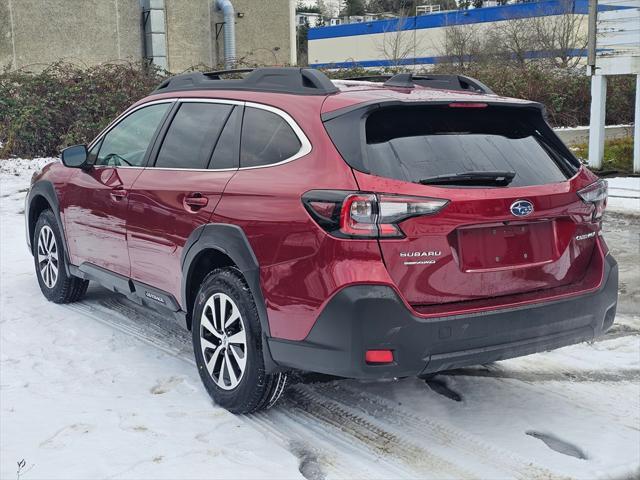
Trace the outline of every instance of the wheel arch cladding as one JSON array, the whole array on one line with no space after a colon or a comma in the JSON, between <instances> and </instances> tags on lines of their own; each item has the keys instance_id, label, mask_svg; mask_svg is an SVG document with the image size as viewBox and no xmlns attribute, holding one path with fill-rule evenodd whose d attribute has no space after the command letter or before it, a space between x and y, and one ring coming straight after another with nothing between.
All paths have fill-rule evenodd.
<instances>
[{"instance_id":1,"label":"wheel arch cladding","mask_svg":"<svg viewBox=\"0 0 640 480\"><path fill-rule=\"evenodd\" d=\"M198 286L197 280L206 267L210 267L204 275L214 268L227 267L235 267L242 273L254 298L260 319L262 329L265 334L269 335L269 329L265 304L260 286L259 269L258 261L248 240L242 229L236 225L224 224L207 224L199 227L191 234L184 247L181 262L183 275L182 282L182 295L183 305L187 312L187 321L190 328L193 303Z\"/></svg>"},{"instance_id":2,"label":"wheel arch cladding","mask_svg":"<svg viewBox=\"0 0 640 480\"><path fill-rule=\"evenodd\" d=\"M42 212L48 209L54 210L53 209L48 200L41 194L37 194L29 201L28 222L29 239L33 242L34 238L35 228L37 221ZM32 246L32 252L33 250L33 244Z\"/></svg>"},{"instance_id":3,"label":"wheel arch cladding","mask_svg":"<svg viewBox=\"0 0 640 480\"><path fill-rule=\"evenodd\" d=\"M237 267L233 259L221 250L216 248L206 247L198 252L185 270L186 282L185 288L183 296L185 305L185 310L187 313L187 328L191 329L192 314L197 293L202 282L207 275L216 268L233 267Z\"/></svg>"},{"instance_id":4,"label":"wheel arch cladding","mask_svg":"<svg viewBox=\"0 0 640 480\"><path fill-rule=\"evenodd\" d=\"M280 370L279 366L273 361L267 340L270 335L268 319L265 303L260 284L260 274L258 261L248 240L243 230L239 226L228 224L207 224L199 227L191 234L184 247L181 260L182 270L182 292L183 306L187 312L186 318L187 328L191 329L191 316L195 295L190 299L190 289L197 291L194 274L202 271L198 269L198 260L212 261L214 258L231 264L226 265L211 265L215 268L223 266L232 266L238 269L244 277L255 302L262 331L262 348L265 370L270 373Z\"/></svg>"},{"instance_id":5,"label":"wheel arch cladding","mask_svg":"<svg viewBox=\"0 0 640 480\"><path fill-rule=\"evenodd\" d=\"M33 240L35 231L36 224L41 213L47 209L51 209L58 225L60 232L66 261L64 262L66 273L69 274L68 267L69 261L66 234L60 213L58 197L54 186L50 181L42 180L33 185L28 194L28 200L26 203L26 220L28 224L29 239L31 243L31 252L34 253L34 244Z\"/></svg>"}]
</instances>

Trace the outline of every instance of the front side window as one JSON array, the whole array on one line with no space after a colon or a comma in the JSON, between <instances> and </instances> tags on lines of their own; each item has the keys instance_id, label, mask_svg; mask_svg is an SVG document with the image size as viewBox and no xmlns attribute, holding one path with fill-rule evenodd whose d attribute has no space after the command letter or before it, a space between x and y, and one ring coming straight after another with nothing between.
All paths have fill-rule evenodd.
<instances>
[{"instance_id":1,"label":"front side window","mask_svg":"<svg viewBox=\"0 0 640 480\"><path fill-rule=\"evenodd\" d=\"M99 165L120 166L142 166L145 158L146 151L165 115L171 107L171 103L159 103L142 108L127 116L106 134L102 140L95 164Z\"/></svg>"},{"instance_id":2,"label":"front side window","mask_svg":"<svg viewBox=\"0 0 640 480\"><path fill-rule=\"evenodd\" d=\"M263 166L277 163L290 158L300 151L301 142L289 124L281 116L266 110L247 107L243 118L240 167L247 167Z\"/></svg>"},{"instance_id":3,"label":"front side window","mask_svg":"<svg viewBox=\"0 0 640 480\"><path fill-rule=\"evenodd\" d=\"M168 130L158 154L155 166L163 168L175 168L206 169L224 125L234 109L234 105L211 103L183 103L174 118Z\"/></svg>"}]
</instances>

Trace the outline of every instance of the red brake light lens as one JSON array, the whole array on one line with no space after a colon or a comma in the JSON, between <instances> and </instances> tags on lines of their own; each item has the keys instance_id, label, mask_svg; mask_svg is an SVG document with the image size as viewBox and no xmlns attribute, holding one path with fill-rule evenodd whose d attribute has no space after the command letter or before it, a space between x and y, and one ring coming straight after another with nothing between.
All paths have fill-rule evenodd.
<instances>
[{"instance_id":1,"label":"red brake light lens","mask_svg":"<svg viewBox=\"0 0 640 480\"><path fill-rule=\"evenodd\" d=\"M359 195L361 194L354 194L346 197L342 205L340 217L340 232L348 236L361 237L377 237L376 212L376 199L375 195L369 194Z\"/></svg>"},{"instance_id":2,"label":"red brake light lens","mask_svg":"<svg viewBox=\"0 0 640 480\"><path fill-rule=\"evenodd\" d=\"M307 192L302 198L304 206L317 223L329 233L340 238L404 238L398 223L414 216L429 215L438 212L447 204L449 200L421 197L415 197L381 194L324 190Z\"/></svg>"}]
</instances>

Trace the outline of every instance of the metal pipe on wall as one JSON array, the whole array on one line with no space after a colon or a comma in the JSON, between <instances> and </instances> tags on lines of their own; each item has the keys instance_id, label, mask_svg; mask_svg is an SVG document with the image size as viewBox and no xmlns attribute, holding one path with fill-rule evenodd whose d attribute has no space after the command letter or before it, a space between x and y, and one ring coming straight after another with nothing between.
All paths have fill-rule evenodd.
<instances>
[{"instance_id":1,"label":"metal pipe on wall","mask_svg":"<svg viewBox=\"0 0 640 480\"><path fill-rule=\"evenodd\" d=\"M236 48L235 25L235 10L230 0L216 0L216 9L222 12L224 20L224 24L223 28L224 34L224 52L225 68L230 69L234 68L236 60Z\"/></svg>"}]
</instances>

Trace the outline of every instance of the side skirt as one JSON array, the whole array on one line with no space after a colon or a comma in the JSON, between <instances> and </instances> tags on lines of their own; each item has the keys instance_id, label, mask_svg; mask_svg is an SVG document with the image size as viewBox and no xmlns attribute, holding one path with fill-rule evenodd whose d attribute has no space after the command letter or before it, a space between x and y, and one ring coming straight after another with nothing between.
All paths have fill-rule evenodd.
<instances>
[{"instance_id":1,"label":"side skirt","mask_svg":"<svg viewBox=\"0 0 640 480\"><path fill-rule=\"evenodd\" d=\"M83 263L78 267L73 265L69 265L69 269L71 274L82 279L94 281L111 291L117 293L124 295L137 303L163 314L170 313L186 329L187 327L186 314L181 308L175 297L168 293L145 284L90 263Z\"/></svg>"}]
</instances>

